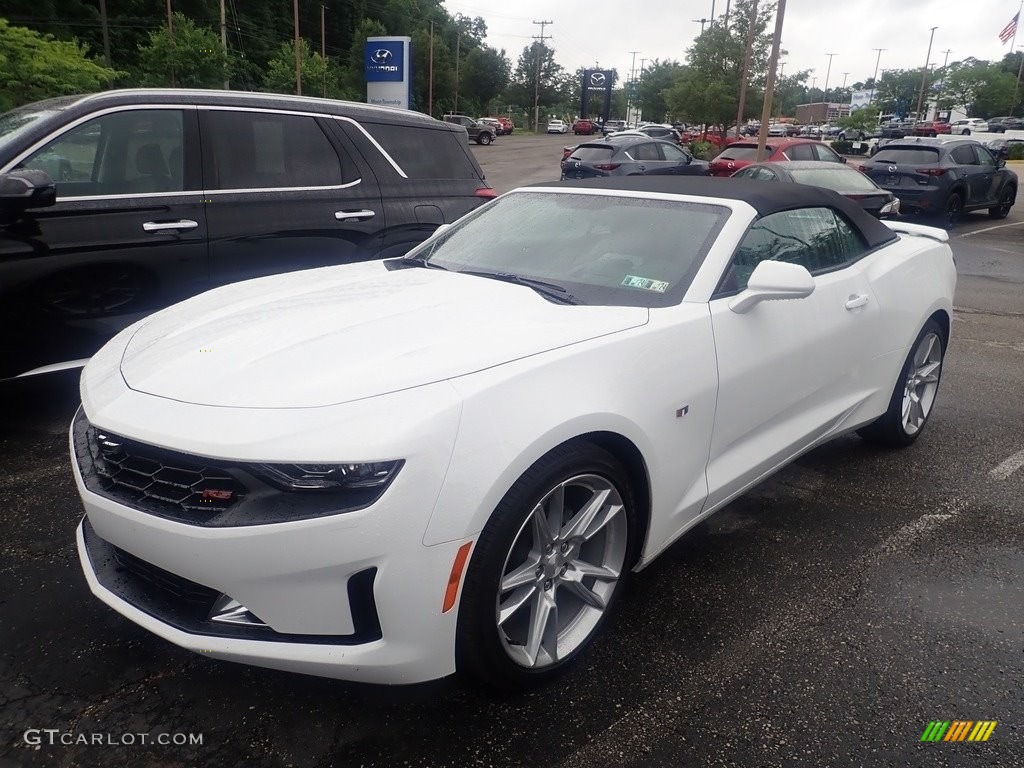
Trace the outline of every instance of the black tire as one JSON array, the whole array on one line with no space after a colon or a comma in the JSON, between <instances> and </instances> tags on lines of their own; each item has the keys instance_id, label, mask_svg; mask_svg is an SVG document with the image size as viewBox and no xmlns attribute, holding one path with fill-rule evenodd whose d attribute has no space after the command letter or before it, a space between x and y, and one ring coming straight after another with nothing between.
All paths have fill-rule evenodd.
<instances>
[{"instance_id":1,"label":"black tire","mask_svg":"<svg viewBox=\"0 0 1024 768\"><path fill-rule=\"evenodd\" d=\"M997 220L1004 219L1007 217L1014 203L1017 191L1016 187L1006 187L1000 195L997 205L988 209L989 217Z\"/></svg>"},{"instance_id":2,"label":"black tire","mask_svg":"<svg viewBox=\"0 0 1024 768\"><path fill-rule=\"evenodd\" d=\"M916 338L902 367L891 397L887 411L874 422L856 431L864 439L874 443L890 447L905 447L915 442L927 424L933 409L933 403L929 408L924 420L913 433L908 433L903 420L904 397L907 391L907 385L915 355L924 340L932 334L938 337L938 342L941 346L939 367L937 371L936 392L941 381L942 364L948 339L939 323L933 319L929 319Z\"/></svg>"},{"instance_id":3,"label":"black tire","mask_svg":"<svg viewBox=\"0 0 1024 768\"><path fill-rule=\"evenodd\" d=\"M524 690L546 683L563 673L573 660L586 650L600 633L622 594L638 553L640 541L636 508L626 470L615 457L600 447L581 439L555 448L532 465L508 490L479 536L465 577L459 611L456 642L456 658L458 670L484 686L505 690ZM495 617L503 569L520 532L530 520L533 510L551 489L571 478L585 474L599 476L614 485L622 500L626 535L625 560L600 619L573 652L541 669L529 668L514 661L506 650L503 635Z\"/></svg>"},{"instance_id":4,"label":"black tire","mask_svg":"<svg viewBox=\"0 0 1024 768\"><path fill-rule=\"evenodd\" d=\"M478 137L477 142L481 145L489 145L493 139L490 134L486 132L482 132Z\"/></svg>"},{"instance_id":5,"label":"black tire","mask_svg":"<svg viewBox=\"0 0 1024 768\"><path fill-rule=\"evenodd\" d=\"M961 135L969 136L971 133L970 129L964 129L961 133Z\"/></svg>"},{"instance_id":6,"label":"black tire","mask_svg":"<svg viewBox=\"0 0 1024 768\"><path fill-rule=\"evenodd\" d=\"M959 192L954 192L949 195L944 206L943 219L943 223L946 229L952 229L956 227L960 221L964 212L963 203L963 198Z\"/></svg>"}]
</instances>

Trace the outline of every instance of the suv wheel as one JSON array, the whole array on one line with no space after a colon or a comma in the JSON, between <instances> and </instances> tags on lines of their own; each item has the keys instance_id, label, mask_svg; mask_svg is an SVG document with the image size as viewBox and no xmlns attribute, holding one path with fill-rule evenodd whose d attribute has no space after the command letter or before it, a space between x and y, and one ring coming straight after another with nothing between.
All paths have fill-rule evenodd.
<instances>
[{"instance_id":1,"label":"suv wheel","mask_svg":"<svg viewBox=\"0 0 1024 768\"><path fill-rule=\"evenodd\" d=\"M1000 195L997 205L989 209L989 216L994 219L1003 219L1007 217L1014 203L1017 191L1015 187L1007 187Z\"/></svg>"},{"instance_id":2,"label":"suv wheel","mask_svg":"<svg viewBox=\"0 0 1024 768\"><path fill-rule=\"evenodd\" d=\"M489 145L492 140L490 133L486 132L481 132L477 139L477 143L481 145Z\"/></svg>"},{"instance_id":3,"label":"suv wheel","mask_svg":"<svg viewBox=\"0 0 1024 768\"><path fill-rule=\"evenodd\" d=\"M947 228L952 229L958 224L963 213L963 200L961 196L958 192L953 192L947 199L944 214L944 223Z\"/></svg>"}]
</instances>

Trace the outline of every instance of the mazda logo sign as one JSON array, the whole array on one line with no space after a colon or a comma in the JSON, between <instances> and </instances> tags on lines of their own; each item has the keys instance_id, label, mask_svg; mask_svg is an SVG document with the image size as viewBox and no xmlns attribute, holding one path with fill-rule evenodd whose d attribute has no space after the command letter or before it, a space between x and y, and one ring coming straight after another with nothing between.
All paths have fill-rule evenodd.
<instances>
[{"instance_id":1,"label":"mazda logo sign","mask_svg":"<svg viewBox=\"0 0 1024 768\"><path fill-rule=\"evenodd\" d=\"M893 173L897 171L897 166L895 165L891 165L889 166L888 167L888 172Z\"/></svg>"},{"instance_id":2,"label":"mazda logo sign","mask_svg":"<svg viewBox=\"0 0 1024 768\"><path fill-rule=\"evenodd\" d=\"M606 81L606 77L604 73L600 72L596 72L591 74L590 80L592 85L599 86L603 86Z\"/></svg>"},{"instance_id":3,"label":"mazda logo sign","mask_svg":"<svg viewBox=\"0 0 1024 768\"><path fill-rule=\"evenodd\" d=\"M392 58L392 51L385 49L378 49L373 52L370 57L373 62L380 65L385 65L389 63Z\"/></svg>"}]
</instances>

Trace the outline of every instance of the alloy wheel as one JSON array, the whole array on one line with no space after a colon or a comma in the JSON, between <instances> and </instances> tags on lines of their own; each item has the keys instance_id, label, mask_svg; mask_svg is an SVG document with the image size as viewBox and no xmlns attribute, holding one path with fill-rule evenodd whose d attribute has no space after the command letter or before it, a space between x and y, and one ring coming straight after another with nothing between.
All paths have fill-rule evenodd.
<instances>
[{"instance_id":1,"label":"alloy wheel","mask_svg":"<svg viewBox=\"0 0 1024 768\"><path fill-rule=\"evenodd\" d=\"M942 363L942 341L936 333L932 332L923 336L915 350L906 381L903 402L902 417L903 429L907 435L914 435L923 427L933 405L938 386Z\"/></svg>"},{"instance_id":2,"label":"alloy wheel","mask_svg":"<svg viewBox=\"0 0 1024 768\"><path fill-rule=\"evenodd\" d=\"M525 518L504 561L496 601L495 618L504 650L518 666L534 669L550 667L582 647L594 632L612 598L624 566L628 540L627 518L622 497L612 482L596 474L580 474L563 481L546 493Z\"/></svg>"},{"instance_id":3,"label":"alloy wheel","mask_svg":"<svg viewBox=\"0 0 1024 768\"><path fill-rule=\"evenodd\" d=\"M953 193L947 200L945 211L945 219L948 227L953 227L958 223L962 213L963 205L959 194Z\"/></svg>"}]
</instances>

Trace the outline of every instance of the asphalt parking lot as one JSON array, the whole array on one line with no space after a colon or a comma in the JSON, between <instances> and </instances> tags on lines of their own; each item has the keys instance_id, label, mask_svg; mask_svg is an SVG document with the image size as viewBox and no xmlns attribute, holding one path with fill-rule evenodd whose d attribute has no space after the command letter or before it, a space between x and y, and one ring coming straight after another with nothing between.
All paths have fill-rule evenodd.
<instances>
[{"instance_id":1,"label":"asphalt parking lot","mask_svg":"<svg viewBox=\"0 0 1024 768\"><path fill-rule=\"evenodd\" d=\"M574 669L553 685L522 697L491 696L457 680L388 690L222 663L182 651L123 619L90 596L77 561L73 532L81 513L68 462L66 429L77 403L75 375L23 382L0 391L0 498L5 534L0 541L0 768L23 766L566 766L1020 766L1024 742L1024 390L1024 199L1004 222L973 214L950 237L960 275L955 323L936 410L924 436L910 449L889 453L847 436L818 449L695 529L634 580L608 632ZM557 176L561 146L576 142L570 135L504 137L491 147L472 147L497 191ZM998 721L985 743L921 743L922 731L934 720ZM183 734L193 743L143 746L138 735ZM103 734L103 744L61 743L62 735ZM58 730L52 745L44 729Z\"/></svg>"}]
</instances>

